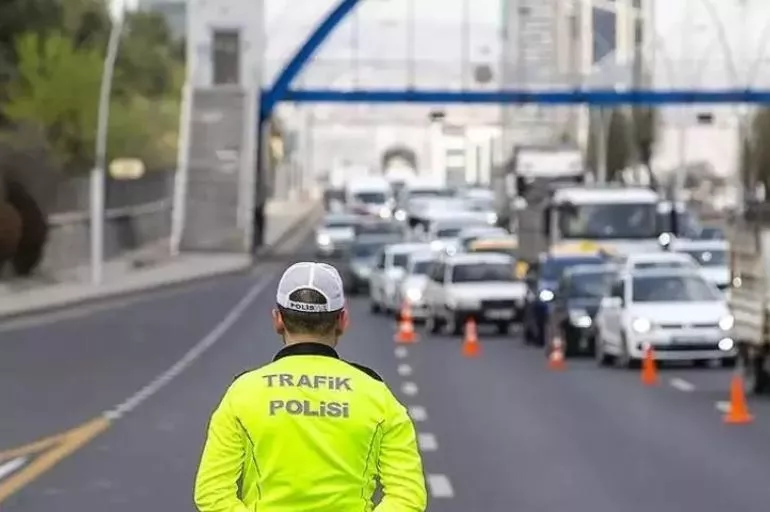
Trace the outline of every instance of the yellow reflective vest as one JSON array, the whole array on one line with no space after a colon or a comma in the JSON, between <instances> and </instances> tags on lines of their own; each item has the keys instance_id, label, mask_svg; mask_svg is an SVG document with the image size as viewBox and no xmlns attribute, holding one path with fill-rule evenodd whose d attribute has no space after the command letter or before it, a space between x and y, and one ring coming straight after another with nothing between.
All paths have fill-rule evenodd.
<instances>
[{"instance_id":1,"label":"yellow reflective vest","mask_svg":"<svg viewBox=\"0 0 770 512\"><path fill-rule=\"evenodd\" d=\"M318 343L303 343L284 347L270 364L239 376L230 387L212 416L195 484L194 499L199 512L423 512L427 505L425 481L414 426L406 410L372 369L341 360L333 348ZM376 508L372 502L376 477L380 481L384 497Z\"/></svg>"}]
</instances>

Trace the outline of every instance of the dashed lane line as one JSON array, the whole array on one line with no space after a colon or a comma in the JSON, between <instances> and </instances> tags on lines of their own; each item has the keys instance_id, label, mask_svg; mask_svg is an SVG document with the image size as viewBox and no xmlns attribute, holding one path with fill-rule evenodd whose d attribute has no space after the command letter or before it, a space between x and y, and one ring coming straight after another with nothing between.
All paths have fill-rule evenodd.
<instances>
[{"instance_id":1,"label":"dashed lane line","mask_svg":"<svg viewBox=\"0 0 770 512\"><path fill-rule=\"evenodd\" d=\"M24 457L18 457L1 464L0 465L0 480L11 474L26 464L28 458Z\"/></svg>"},{"instance_id":2,"label":"dashed lane line","mask_svg":"<svg viewBox=\"0 0 770 512\"><path fill-rule=\"evenodd\" d=\"M114 422L135 409L158 392L190 366L208 350L221 340L225 335L248 310L256 299L272 281L274 272L266 272L265 276L252 285L246 293L230 310L228 314L205 336L199 341L173 365L141 389L113 408L104 412L98 417L71 430L25 446L0 453L0 462L3 468L11 468L9 460L15 465L18 458L42 450L46 450L30 463L20 468L12 469L15 473L0 483L0 505L6 499L34 481L61 461L88 443L110 427Z\"/></svg>"},{"instance_id":3,"label":"dashed lane line","mask_svg":"<svg viewBox=\"0 0 770 512\"><path fill-rule=\"evenodd\" d=\"M669 383L671 387L680 391L685 392L692 392L696 389L695 385L686 380L679 378L672 378Z\"/></svg>"},{"instance_id":4,"label":"dashed lane line","mask_svg":"<svg viewBox=\"0 0 770 512\"><path fill-rule=\"evenodd\" d=\"M407 364L402 364L398 366L397 371L400 376L408 376L412 375L413 371L411 366Z\"/></svg>"},{"instance_id":5,"label":"dashed lane line","mask_svg":"<svg viewBox=\"0 0 770 512\"><path fill-rule=\"evenodd\" d=\"M442 474L427 474L427 483L430 494L434 498L452 498L454 495L454 491L451 482L447 476Z\"/></svg>"},{"instance_id":6,"label":"dashed lane line","mask_svg":"<svg viewBox=\"0 0 770 512\"><path fill-rule=\"evenodd\" d=\"M421 451L438 451L438 443L436 438L434 434L428 433L418 433L418 445Z\"/></svg>"},{"instance_id":7,"label":"dashed lane line","mask_svg":"<svg viewBox=\"0 0 770 512\"><path fill-rule=\"evenodd\" d=\"M396 357L400 359L405 359L408 355L408 349L405 347L396 347L394 351Z\"/></svg>"},{"instance_id":8,"label":"dashed lane line","mask_svg":"<svg viewBox=\"0 0 770 512\"><path fill-rule=\"evenodd\" d=\"M719 411L726 414L730 411L731 407L729 401L717 401L715 404L715 408Z\"/></svg>"},{"instance_id":9,"label":"dashed lane line","mask_svg":"<svg viewBox=\"0 0 770 512\"><path fill-rule=\"evenodd\" d=\"M408 396L413 396L417 394L419 390L418 386L412 382L404 382L401 387L401 392Z\"/></svg>"},{"instance_id":10,"label":"dashed lane line","mask_svg":"<svg viewBox=\"0 0 770 512\"><path fill-rule=\"evenodd\" d=\"M423 422L427 420L427 413L424 407L420 406L410 406L408 409L409 416L411 417L414 422Z\"/></svg>"}]
</instances>

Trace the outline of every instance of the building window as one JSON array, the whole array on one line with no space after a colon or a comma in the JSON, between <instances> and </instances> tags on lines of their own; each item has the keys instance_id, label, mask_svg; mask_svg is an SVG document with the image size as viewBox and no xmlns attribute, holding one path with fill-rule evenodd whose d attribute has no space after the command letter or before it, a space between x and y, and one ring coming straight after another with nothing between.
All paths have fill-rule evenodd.
<instances>
[{"instance_id":1,"label":"building window","mask_svg":"<svg viewBox=\"0 0 770 512\"><path fill-rule=\"evenodd\" d=\"M213 85L227 85L238 84L240 80L240 33L236 30L215 30L213 34L212 54L213 72Z\"/></svg>"},{"instance_id":2,"label":"building window","mask_svg":"<svg viewBox=\"0 0 770 512\"><path fill-rule=\"evenodd\" d=\"M592 11L593 31L593 63L595 64L616 51L616 28L617 18L616 13L605 9L593 7Z\"/></svg>"},{"instance_id":3,"label":"building window","mask_svg":"<svg viewBox=\"0 0 770 512\"><path fill-rule=\"evenodd\" d=\"M642 7L642 0L632 0L632 7L637 9L641 9Z\"/></svg>"}]
</instances>

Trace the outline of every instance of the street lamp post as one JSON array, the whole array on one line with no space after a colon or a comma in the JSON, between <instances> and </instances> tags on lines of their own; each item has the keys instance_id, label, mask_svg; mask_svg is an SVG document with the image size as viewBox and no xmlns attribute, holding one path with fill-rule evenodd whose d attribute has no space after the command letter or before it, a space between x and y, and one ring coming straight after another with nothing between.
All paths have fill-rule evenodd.
<instances>
[{"instance_id":1,"label":"street lamp post","mask_svg":"<svg viewBox=\"0 0 770 512\"><path fill-rule=\"evenodd\" d=\"M95 150L95 161L90 176L90 241L91 281L92 285L99 285L103 281L104 251L104 239L107 153L107 141L109 125L110 102L115 64L124 27L125 6L124 4L112 23L104 64L100 90Z\"/></svg>"}]
</instances>

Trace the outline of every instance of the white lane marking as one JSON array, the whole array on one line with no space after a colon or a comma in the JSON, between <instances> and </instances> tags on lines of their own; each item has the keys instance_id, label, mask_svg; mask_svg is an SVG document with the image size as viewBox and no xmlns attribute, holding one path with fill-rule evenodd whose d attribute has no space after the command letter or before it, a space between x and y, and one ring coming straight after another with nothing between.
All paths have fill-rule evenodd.
<instances>
[{"instance_id":1,"label":"white lane marking","mask_svg":"<svg viewBox=\"0 0 770 512\"><path fill-rule=\"evenodd\" d=\"M719 401L715 403L715 408L719 411L723 413L729 413L730 409L731 409L730 402L728 401Z\"/></svg>"},{"instance_id":2,"label":"white lane marking","mask_svg":"<svg viewBox=\"0 0 770 512\"><path fill-rule=\"evenodd\" d=\"M435 451L438 449L438 445L436 437L430 433L418 433L418 444L421 451Z\"/></svg>"},{"instance_id":3,"label":"white lane marking","mask_svg":"<svg viewBox=\"0 0 770 512\"><path fill-rule=\"evenodd\" d=\"M686 380L679 378L673 378L670 380L670 384L673 388L683 392L693 392L695 389L695 385Z\"/></svg>"},{"instance_id":4,"label":"white lane marking","mask_svg":"<svg viewBox=\"0 0 770 512\"><path fill-rule=\"evenodd\" d=\"M406 382L401 385L401 390L405 395L409 396L413 396L417 394L419 390L417 385L415 383L411 382Z\"/></svg>"},{"instance_id":5,"label":"white lane marking","mask_svg":"<svg viewBox=\"0 0 770 512\"><path fill-rule=\"evenodd\" d=\"M159 391L196 361L204 353L222 339L225 335L244 314L260 294L273 279L272 273L255 283L237 303L214 329L198 342L180 359L168 369L140 390L112 409L105 412L104 416L110 420L115 420L130 412Z\"/></svg>"},{"instance_id":6,"label":"white lane marking","mask_svg":"<svg viewBox=\"0 0 770 512\"><path fill-rule=\"evenodd\" d=\"M402 359L407 357L408 355L408 351L406 347L396 347L394 351L397 358Z\"/></svg>"},{"instance_id":7,"label":"white lane marking","mask_svg":"<svg viewBox=\"0 0 770 512\"><path fill-rule=\"evenodd\" d=\"M451 483L448 477L442 474L427 474L427 483L430 493L433 498L452 498L454 495L454 491Z\"/></svg>"},{"instance_id":8,"label":"white lane marking","mask_svg":"<svg viewBox=\"0 0 770 512\"><path fill-rule=\"evenodd\" d=\"M25 465L27 461L27 457L18 457L2 464L0 464L0 480L13 473L20 468Z\"/></svg>"},{"instance_id":9,"label":"white lane marking","mask_svg":"<svg viewBox=\"0 0 770 512\"><path fill-rule=\"evenodd\" d=\"M410 376L412 373L412 368L410 365L406 364L402 364L398 366L397 371L400 376Z\"/></svg>"},{"instance_id":10,"label":"white lane marking","mask_svg":"<svg viewBox=\"0 0 770 512\"><path fill-rule=\"evenodd\" d=\"M424 407L420 406L410 406L408 409L409 416L411 417L414 422L422 422L427 420L427 413Z\"/></svg>"}]
</instances>

